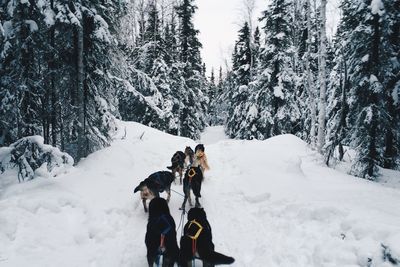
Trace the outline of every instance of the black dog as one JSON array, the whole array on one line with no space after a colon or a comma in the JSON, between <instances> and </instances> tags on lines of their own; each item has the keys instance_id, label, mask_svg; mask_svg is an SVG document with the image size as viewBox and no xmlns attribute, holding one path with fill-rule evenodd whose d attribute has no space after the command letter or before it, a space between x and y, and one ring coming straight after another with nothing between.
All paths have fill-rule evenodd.
<instances>
[{"instance_id":1,"label":"black dog","mask_svg":"<svg viewBox=\"0 0 400 267\"><path fill-rule=\"evenodd\" d=\"M178 262L179 252L176 236L176 226L174 220L171 215L166 200L162 198L154 198L149 204L149 217L147 226L147 230L145 238L145 242L147 249L147 258L148 264L152 267L154 263L160 264L160 259L162 255L162 267L173 267L175 262Z\"/></svg>"},{"instance_id":2,"label":"black dog","mask_svg":"<svg viewBox=\"0 0 400 267\"><path fill-rule=\"evenodd\" d=\"M174 177L172 173L167 171L160 171L150 175L150 176L143 181L134 189L134 193L141 190L141 197L143 204L145 212L147 212L146 200L151 199L155 197L159 197L159 193L166 191L168 195L166 200L169 201L171 194L170 192L171 184L174 180Z\"/></svg>"},{"instance_id":3,"label":"black dog","mask_svg":"<svg viewBox=\"0 0 400 267\"><path fill-rule=\"evenodd\" d=\"M214 245L212 241L212 232L211 227L207 219L204 209L200 208L191 208L188 213L188 221L184 228L184 234L181 238L180 243L180 267L187 267L191 266L191 261L195 258L200 258L203 262L203 267L214 267L215 265L226 264L231 264L234 262L234 258L226 256L215 251Z\"/></svg>"},{"instance_id":4,"label":"black dog","mask_svg":"<svg viewBox=\"0 0 400 267\"><path fill-rule=\"evenodd\" d=\"M203 174L200 167L191 167L186 171L185 176L183 182L183 189L185 197L181 209L185 210L185 206L188 198L190 206L192 206L192 202L190 194L190 190L192 190L194 195L195 195L195 205L196 207L200 207L199 199L201 196L200 191L201 193L201 187L203 179Z\"/></svg>"},{"instance_id":5,"label":"black dog","mask_svg":"<svg viewBox=\"0 0 400 267\"><path fill-rule=\"evenodd\" d=\"M177 172L179 173L180 179L180 184L182 184L182 181L183 171L185 167L185 160L186 156L184 152L180 151L177 151L173 156L171 159L171 166L167 167L167 168L171 170L175 178Z\"/></svg>"}]
</instances>

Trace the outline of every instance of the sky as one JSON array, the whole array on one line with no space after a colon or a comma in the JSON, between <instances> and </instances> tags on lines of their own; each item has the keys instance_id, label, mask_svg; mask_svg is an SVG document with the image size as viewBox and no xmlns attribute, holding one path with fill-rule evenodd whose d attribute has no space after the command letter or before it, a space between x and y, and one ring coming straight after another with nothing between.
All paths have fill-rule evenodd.
<instances>
[{"instance_id":1,"label":"sky","mask_svg":"<svg viewBox=\"0 0 400 267\"><path fill-rule=\"evenodd\" d=\"M242 23L244 22L244 9L243 0L199 0L195 2L198 7L195 17L195 27L200 30L200 40L203 44L202 55L203 61L206 63L208 75L210 72L213 66L217 74L221 65L225 69L227 63L230 64L230 60L232 49ZM255 13L257 18L261 13L261 3L265 2L265 0L255 0L257 9Z\"/></svg>"},{"instance_id":2,"label":"sky","mask_svg":"<svg viewBox=\"0 0 400 267\"><path fill-rule=\"evenodd\" d=\"M244 4L245 0L197 0L196 4L198 8L195 14L195 26L200 32L200 40L203 44L202 55L203 61L206 63L208 76L214 66L216 76L221 65L226 70L226 64L230 65L231 54L233 50L233 46L238 34L238 31L243 23L245 18L244 9ZM328 0L327 13L327 35L331 37L334 33L339 19L338 4L338 0ZM257 18L261 16L261 12L266 8L268 0L255 0L255 8L253 21L256 25Z\"/></svg>"}]
</instances>

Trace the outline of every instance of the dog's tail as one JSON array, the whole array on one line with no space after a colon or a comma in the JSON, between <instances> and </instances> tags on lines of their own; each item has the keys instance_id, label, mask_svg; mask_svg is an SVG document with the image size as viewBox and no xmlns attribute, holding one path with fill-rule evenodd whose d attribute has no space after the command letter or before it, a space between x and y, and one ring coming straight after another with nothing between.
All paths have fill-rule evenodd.
<instances>
[{"instance_id":1,"label":"dog's tail","mask_svg":"<svg viewBox=\"0 0 400 267\"><path fill-rule=\"evenodd\" d=\"M230 264L231 264L236 260L232 257L230 257L220 253L214 251L209 255L208 256L206 260L211 263L215 265Z\"/></svg>"}]
</instances>

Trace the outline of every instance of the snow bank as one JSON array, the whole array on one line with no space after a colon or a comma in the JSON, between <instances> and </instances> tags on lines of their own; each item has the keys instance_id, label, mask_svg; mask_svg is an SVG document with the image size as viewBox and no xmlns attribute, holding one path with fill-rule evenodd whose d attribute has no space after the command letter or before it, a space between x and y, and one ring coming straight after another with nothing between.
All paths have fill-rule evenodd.
<instances>
[{"instance_id":1,"label":"snow bank","mask_svg":"<svg viewBox=\"0 0 400 267\"><path fill-rule=\"evenodd\" d=\"M62 152L57 148L45 144L42 136L31 136L22 138L8 147L0 147L0 171L4 171L7 165L9 168L18 167L18 181L21 182L25 180L30 180L38 176L48 177L49 176L56 176L65 171L68 167L72 166L74 162L73 158L66 153Z\"/></svg>"}]
</instances>

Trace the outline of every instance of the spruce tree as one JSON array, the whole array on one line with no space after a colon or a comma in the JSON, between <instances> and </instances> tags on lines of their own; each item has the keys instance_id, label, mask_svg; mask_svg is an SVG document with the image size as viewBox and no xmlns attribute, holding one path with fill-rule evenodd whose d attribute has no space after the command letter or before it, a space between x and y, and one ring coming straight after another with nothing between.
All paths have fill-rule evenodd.
<instances>
[{"instance_id":1,"label":"spruce tree","mask_svg":"<svg viewBox=\"0 0 400 267\"><path fill-rule=\"evenodd\" d=\"M299 130L295 127L299 124L300 112L295 97L295 73L293 63L293 42L292 33L293 29L292 12L292 1L286 0L274 0L263 14L262 20L266 24L263 28L265 32L265 45L261 51L260 68L260 74L257 80L257 92L254 96L254 101L257 102L260 112L256 123L252 127L257 134L257 138L264 139L276 135L286 133L295 133Z\"/></svg>"},{"instance_id":2,"label":"spruce tree","mask_svg":"<svg viewBox=\"0 0 400 267\"><path fill-rule=\"evenodd\" d=\"M241 138L252 138L250 133L248 135L248 127L246 118L248 114L248 102L250 93L249 85L251 77L252 51L251 42L250 44L251 35L249 27L246 21L243 26L239 31L238 39L235 44L234 54L232 56L233 68L232 68L235 84L230 94L231 104L229 111L229 117L227 123L228 134L232 137Z\"/></svg>"},{"instance_id":3,"label":"spruce tree","mask_svg":"<svg viewBox=\"0 0 400 267\"><path fill-rule=\"evenodd\" d=\"M345 57L348 62L348 71L350 87L349 98L349 121L353 127L350 133L353 147L357 147L357 157L352 169L352 173L363 178L374 179L378 174L378 166L384 165L385 139L394 132L386 126L393 124L390 116L391 100L396 99L386 93L387 83L394 74L388 66L392 66L393 54L392 45L386 41L391 33L385 26L394 22L389 19L397 11L389 5L391 1L370 1L364 0L357 4L350 1L344 1L342 5L343 19L340 26L345 29ZM387 148L392 150L392 145L389 141ZM384 138L380 133L388 133Z\"/></svg>"},{"instance_id":4,"label":"spruce tree","mask_svg":"<svg viewBox=\"0 0 400 267\"><path fill-rule=\"evenodd\" d=\"M176 7L177 15L180 20L179 35L179 48L180 60L183 65L183 76L185 80L185 97L183 100L183 109L180 115L180 121L182 122L181 135L197 139L200 135L200 131L206 126L205 115L207 108L207 104L208 100L203 91L206 90L207 84L206 79L204 75L203 66L200 53L200 49L202 46L197 36L199 32L194 27L193 22L193 18L195 11L197 8L194 4L194 0L183 0L180 5Z\"/></svg>"}]
</instances>

